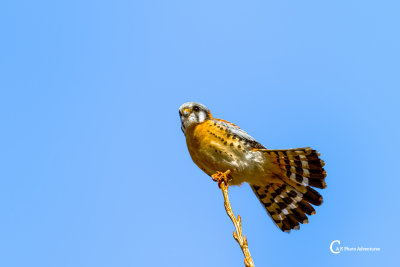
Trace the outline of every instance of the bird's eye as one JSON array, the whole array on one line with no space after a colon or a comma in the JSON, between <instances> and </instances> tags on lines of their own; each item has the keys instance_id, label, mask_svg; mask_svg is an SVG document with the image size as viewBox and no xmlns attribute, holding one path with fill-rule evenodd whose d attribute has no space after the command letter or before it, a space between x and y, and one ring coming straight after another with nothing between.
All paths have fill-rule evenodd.
<instances>
[{"instance_id":1,"label":"bird's eye","mask_svg":"<svg viewBox=\"0 0 400 267\"><path fill-rule=\"evenodd\" d=\"M193 109L196 113L197 112L201 110L200 109L198 106L194 106Z\"/></svg>"}]
</instances>

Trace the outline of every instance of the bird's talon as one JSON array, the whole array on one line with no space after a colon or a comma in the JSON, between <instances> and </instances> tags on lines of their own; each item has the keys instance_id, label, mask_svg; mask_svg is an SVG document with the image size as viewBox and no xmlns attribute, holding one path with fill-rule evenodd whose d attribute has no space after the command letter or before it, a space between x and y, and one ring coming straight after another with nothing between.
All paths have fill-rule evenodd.
<instances>
[{"instance_id":1,"label":"bird's talon","mask_svg":"<svg viewBox=\"0 0 400 267\"><path fill-rule=\"evenodd\" d=\"M218 187L221 188L221 183L224 182L227 187L228 185L228 175L230 172L229 170L224 173L224 172L217 171L215 174L211 175L213 181L218 182Z\"/></svg>"}]
</instances>

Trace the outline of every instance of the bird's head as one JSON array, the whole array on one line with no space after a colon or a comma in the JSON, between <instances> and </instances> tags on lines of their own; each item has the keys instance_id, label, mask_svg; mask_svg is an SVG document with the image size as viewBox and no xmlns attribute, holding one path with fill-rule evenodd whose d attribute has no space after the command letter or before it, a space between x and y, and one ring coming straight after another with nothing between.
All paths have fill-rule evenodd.
<instances>
[{"instance_id":1,"label":"bird's head","mask_svg":"<svg viewBox=\"0 0 400 267\"><path fill-rule=\"evenodd\" d=\"M190 128L198 124L203 122L208 119L212 118L209 109L205 106L199 103L193 102L187 102L180 106L179 110L179 114L181 121L181 128L184 134L189 128Z\"/></svg>"}]
</instances>

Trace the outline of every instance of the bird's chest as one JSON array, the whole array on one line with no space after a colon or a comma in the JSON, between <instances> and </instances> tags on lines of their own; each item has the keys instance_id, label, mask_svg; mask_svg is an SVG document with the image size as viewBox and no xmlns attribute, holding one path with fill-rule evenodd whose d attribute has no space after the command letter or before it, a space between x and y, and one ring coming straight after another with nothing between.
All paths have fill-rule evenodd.
<instances>
[{"instance_id":1,"label":"bird's chest","mask_svg":"<svg viewBox=\"0 0 400 267\"><path fill-rule=\"evenodd\" d=\"M218 171L222 171L231 170L231 175L233 180L231 184L241 184L245 179L245 177L253 176L262 171L264 159L261 152L252 151L251 147L243 141L223 127L216 124L211 121L200 124L190 131L186 133L186 139L189 152L193 160L206 174L211 175Z\"/></svg>"}]
</instances>

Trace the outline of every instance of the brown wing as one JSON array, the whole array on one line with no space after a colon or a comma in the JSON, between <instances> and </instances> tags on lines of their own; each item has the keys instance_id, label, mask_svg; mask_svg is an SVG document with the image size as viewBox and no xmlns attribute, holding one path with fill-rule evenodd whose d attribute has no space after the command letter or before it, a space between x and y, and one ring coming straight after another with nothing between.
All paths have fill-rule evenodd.
<instances>
[{"instance_id":1,"label":"brown wing","mask_svg":"<svg viewBox=\"0 0 400 267\"><path fill-rule=\"evenodd\" d=\"M212 119L213 122L218 126L222 128L228 133L234 136L244 143L244 146L248 144L251 148L256 149L266 149L263 145L258 142L246 132L236 125L230 122L220 119Z\"/></svg>"}]
</instances>

